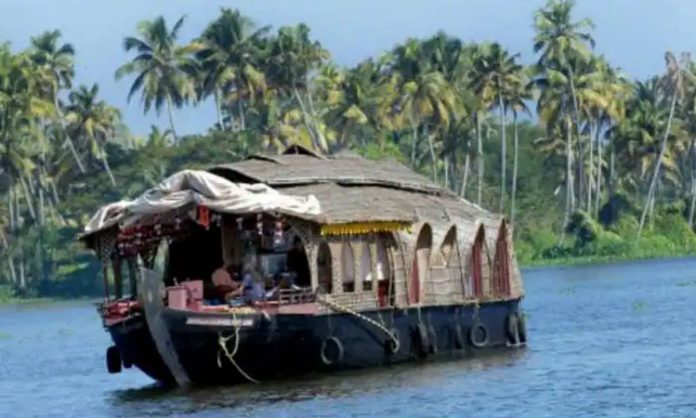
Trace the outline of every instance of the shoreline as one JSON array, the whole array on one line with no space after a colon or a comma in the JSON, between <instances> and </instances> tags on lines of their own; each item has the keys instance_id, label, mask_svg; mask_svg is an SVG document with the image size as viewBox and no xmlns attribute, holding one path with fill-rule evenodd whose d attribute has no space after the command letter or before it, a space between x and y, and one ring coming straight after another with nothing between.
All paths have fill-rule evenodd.
<instances>
[{"instance_id":1,"label":"shoreline","mask_svg":"<svg viewBox=\"0 0 696 418\"><path fill-rule=\"evenodd\" d=\"M684 254L672 254L660 256L630 257L622 257L600 256L577 257L550 259L544 259L525 262L520 262L520 269L529 269L551 267L576 266L597 265L623 262L657 260L682 259L696 257L696 253L686 253ZM97 296L77 296L64 298L54 297L33 297L29 298L13 297L4 299L0 299L0 307L15 305L39 305L81 301L95 301L101 298Z\"/></svg>"},{"instance_id":2,"label":"shoreline","mask_svg":"<svg viewBox=\"0 0 696 418\"><path fill-rule=\"evenodd\" d=\"M622 262L649 260L683 259L685 258L696 257L696 253L685 253L681 254L650 255L634 257L600 256L593 256L573 257L549 259L544 259L520 262L520 268L534 268L547 267L570 266L577 266L597 264L608 264Z\"/></svg>"}]
</instances>

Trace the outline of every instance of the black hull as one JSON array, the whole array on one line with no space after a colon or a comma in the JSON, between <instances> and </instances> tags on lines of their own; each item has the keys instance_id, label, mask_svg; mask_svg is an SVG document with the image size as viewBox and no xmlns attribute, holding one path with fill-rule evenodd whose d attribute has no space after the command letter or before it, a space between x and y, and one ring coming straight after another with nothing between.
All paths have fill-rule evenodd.
<instances>
[{"instance_id":1,"label":"black hull","mask_svg":"<svg viewBox=\"0 0 696 418\"><path fill-rule=\"evenodd\" d=\"M420 314L416 308L362 312L366 316L384 325L398 336L400 347L396 353L390 353L390 339L383 330L351 314L329 315L238 315L235 319L243 324L238 327L239 343L235 353L235 326L229 323L234 319L228 314L215 314L165 309L162 314L170 333L179 361L193 384L200 385L241 383L249 380L243 374L260 381L314 372L323 372L374 367L433 358L446 358L454 354L467 353L510 345L508 322L510 315L519 311L519 300L481 304L477 310L473 305L421 307ZM142 325L126 333L114 326L110 331L123 356L155 380L172 384L173 379L157 352L144 320L140 319ZM487 331L486 343L481 345L481 335L472 342L469 334L480 323ZM227 338L227 350L243 373L238 370L221 348L220 337ZM340 342L342 355L338 355L335 340ZM427 335L427 347L423 346L422 333Z\"/></svg>"},{"instance_id":2,"label":"black hull","mask_svg":"<svg viewBox=\"0 0 696 418\"><path fill-rule=\"evenodd\" d=\"M122 322L107 328L116 346L119 350L125 366L134 365L154 380L168 384L174 384L173 377L166 366L158 352L143 316L138 315L134 317L129 318Z\"/></svg>"}]
</instances>

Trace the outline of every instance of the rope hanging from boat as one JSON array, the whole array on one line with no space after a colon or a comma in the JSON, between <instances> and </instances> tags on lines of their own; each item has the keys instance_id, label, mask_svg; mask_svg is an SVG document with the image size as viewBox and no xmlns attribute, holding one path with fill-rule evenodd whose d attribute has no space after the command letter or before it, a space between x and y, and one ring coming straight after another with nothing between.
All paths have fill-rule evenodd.
<instances>
[{"instance_id":1,"label":"rope hanging from boat","mask_svg":"<svg viewBox=\"0 0 696 418\"><path fill-rule=\"evenodd\" d=\"M317 301L339 312L350 314L379 329L385 333L394 343L394 353L398 352L400 348L400 344L399 340L393 332L383 325L376 321L368 317L345 306L341 305L335 301L330 299L330 297L326 295L317 295Z\"/></svg>"},{"instance_id":2,"label":"rope hanging from boat","mask_svg":"<svg viewBox=\"0 0 696 418\"><path fill-rule=\"evenodd\" d=\"M252 383L259 384L260 382L247 374L238 364L234 359L239 347L239 335L240 325L236 318L236 314L232 311L233 319L234 334L227 337L224 337L220 331L218 334L218 343L221 349L218 353L217 360L218 367L222 369L222 363L220 353L224 353L227 358L230 362L242 376ZM234 350L230 353L226 343L233 337L235 338Z\"/></svg>"}]
</instances>

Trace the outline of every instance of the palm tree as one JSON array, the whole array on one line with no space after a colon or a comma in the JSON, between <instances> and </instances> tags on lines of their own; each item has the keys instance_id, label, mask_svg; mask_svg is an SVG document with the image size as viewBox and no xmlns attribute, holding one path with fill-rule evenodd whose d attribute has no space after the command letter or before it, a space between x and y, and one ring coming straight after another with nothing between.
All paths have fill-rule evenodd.
<instances>
[{"instance_id":1,"label":"palm tree","mask_svg":"<svg viewBox=\"0 0 696 418\"><path fill-rule=\"evenodd\" d=\"M108 105L103 101L97 98L99 90L98 85L94 84L91 88L80 86L77 90L70 93L67 119L74 134L83 141L82 145L90 156L100 160L112 184L117 185L109 165L106 150L106 142L112 137L121 115L118 110Z\"/></svg>"},{"instance_id":2,"label":"palm tree","mask_svg":"<svg viewBox=\"0 0 696 418\"><path fill-rule=\"evenodd\" d=\"M314 107L312 95L310 89L310 76L328 59L329 55L319 42L310 40L310 30L306 25L301 24L291 27L280 27L277 35L268 41L265 73L269 79L271 86L287 97L293 98L300 107L306 125L311 136L314 148L328 153L329 147L321 126L318 113Z\"/></svg>"},{"instance_id":3,"label":"palm tree","mask_svg":"<svg viewBox=\"0 0 696 418\"><path fill-rule=\"evenodd\" d=\"M456 115L458 98L452 86L441 72L432 66L428 55L429 51L425 49L423 44L417 40L411 39L394 49L391 72L398 82L398 93L399 97L396 106L405 115L413 136L411 159L412 164L416 166L416 152L418 141L419 128L423 130L428 143L428 147L432 165L432 179L437 182L437 163L434 138L439 129L446 129L452 118Z\"/></svg>"},{"instance_id":4,"label":"palm tree","mask_svg":"<svg viewBox=\"0 0 696 418\"><path fill-rule=\"evenodd\" d=\"M478 92L491 103L496 103L500 116L501 152L501 177L500 204L499 209L502 213L505 208L506 184L506 147L507 143L506 136L506 104L507 100L506 93L514 87L510 86L521 83L519 79L522 68L516 61L518 54L511 55L497 43L493 43L483 50L474 64L474 74L472 82Z\"/></svg>"},{"instance_id":5,"label":"palm tree","mask_svg":"<svg viewBox=\"0 0 696 418\"><path fill-rule=\"evenodd\" d=\"M568 110L571 117L571 124L578 138L578 145L582 154L581 130L579 120L579 111L580 107L576 90L576 68L589 60L591 56L591 49L594 45L594 40L589 32L594 26L590 19L582 19L576 22L572 22L572 12L575 4L574 0L548 0L546 6L536 12L534 25L536 33L534 40L534 49L540 56L537 64L540 72L547 70L559 72L564 76L571 99L571 106ZM583 199L584 172L582 163L578 167L580 183L580 195Z\"/></svg>"},{"instance_id":6,"label":"palm tree","mask_svg":"<svg viewBox=\"0 0 696 418\"><path fill-rule=\"evenodd\" d=\"M72 139L67 135L66 124L59 98L59 94L62 89L70 89L72 85L72 79L74 75L74 65L73 61L74 51L72 44L68 43L58 46L61 35L59 30L45 32L31 39L31 56L32 60L46 78L46 93L53 101L58 118L65 141L81 173L85 172L83 164L76 150Z\"/></svg>"},{"instance_id":7,"label":"palm tree","mask_svg":"<svg viewBox=\"0 0 696 418\"><path fill-rule=\"evenodd\" d=\"M681 64L671 52L666 52L665 57L667 70L665 75L660 81L665 95L671 96L667 124L663 133L658 155L655 161L655 165L647 194L641 215L636 241L640 239L648 210L654 202L655 190L663 158L664 158L667 146L667 142L671 132L673 118L678 100L683 97L684 91L684 72L682 65L687 66L690 58L687 54L682 54Z\"/></svg>"},{"instance_id":8,"label":"palm tree","mask_svg":"<svg viewBox=\"0 0 696 418\"><path fill-rule=\"evenodd\" d=\"M184 17L180 17L170 30L164 18L160 16L152 21L141 22L138 26L139 37L125 37L124 42L124 48L126 52L135 51L136 55L132 60L119 68L115 75L117 80L127 75L136 74L128 94L128 101L140 90L145 114L154 106L157 113L161 112L162 106L166 103L169 119L170 129L176 139L176 132L173 117L173 108L179 108L189 101L196 99L195 87L190 76L195 73L195 63L190 54L196 49L196 45L177 46L178 34L184 22Z\"/></svg>"},{"instance_id":9,"label":"palm tree","mask_svg":"<svg viewBox=\"0 0 696 418\"><path fill-rule=\"evenodd\" d=\"M508 86L506 93L507 107L512 111L513 119L513 134L514 138L513 149L513 172L511 196L510 223L514 225L516 213L516 196L517 188L518 166L519 141L518 132L518 115L521 113L529 115L531 114L526 102L532 99L532 94L533 84L527 81L521 69L517 78L517 82Z\"/></svg>"},{"instance_id":10,"label":"palm tree","mask_svg":"<svg viewBox=\"0 0 696 418\"><path fill-rule=\"evenodd\" d=\"M218 122L222 128L221 106L222 96L231 104L236 104L238 108L237 112L241 130L246 128L244 101L253 101L258 94L262 94L267 89L265 76L260 66L263 44L270 27L266 26L256 29L252 21L244 16L237 10L222 8L221 15L206 28L198 42L196 56L199 61L202 73L202 92L204 97L212 94L215 98L218 112Z\"/></svg>"}]
</instances>

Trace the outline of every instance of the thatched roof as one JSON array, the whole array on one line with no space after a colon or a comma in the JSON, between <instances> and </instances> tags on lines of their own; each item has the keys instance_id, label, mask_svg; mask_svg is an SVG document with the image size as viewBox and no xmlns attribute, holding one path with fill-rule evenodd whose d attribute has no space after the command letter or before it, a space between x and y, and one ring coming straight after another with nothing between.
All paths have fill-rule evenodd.
<instances>
[{"instance_id":1,"label":"thatched roof","mask_svg":"<svg viewBox=\"0 0 696 418\"><path fill-rule=\"evenodd\" d=\"M459 198L449 191L393 160L373 161L365 159L353 153L340 153L336 155L323 156L296 146L288 150L285 154L276 156L253 156L240 162L212 167L208 170L236 182L258 182L265 183L283 193L295 195L314 195L319 201L322 209L322 223L336 223L378 221L393 221L413 222L440 219L451 222L450 218L464 219L472 221L487 219L498 219L499 217Z\"/></svg>"}]
</instances>

